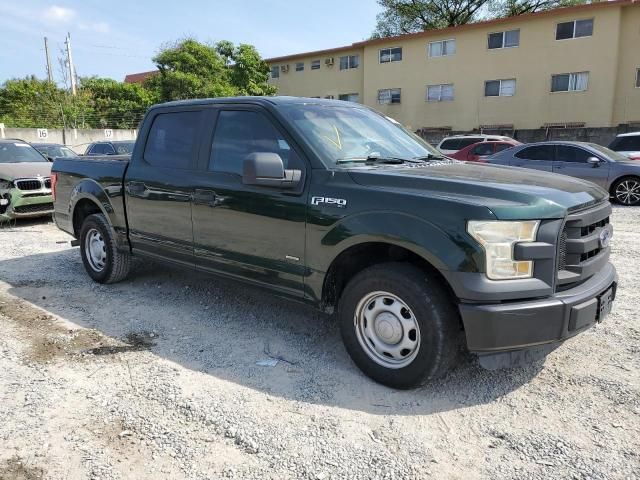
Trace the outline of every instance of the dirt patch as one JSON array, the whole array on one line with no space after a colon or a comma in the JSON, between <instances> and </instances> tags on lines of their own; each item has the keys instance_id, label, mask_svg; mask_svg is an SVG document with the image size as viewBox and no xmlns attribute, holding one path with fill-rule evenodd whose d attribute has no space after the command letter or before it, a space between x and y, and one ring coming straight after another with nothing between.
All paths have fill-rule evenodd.
<instances>
[{"instance_id":1,"label":"dirt patch","mask_svg":"<svg viewBox=\"0 0 640 480\"><path fill-rule=\"evenodd\" d=\"M1 463L0 464L0 480L38 480L44 478L44 471L40 468L26 465L19 457L15 456Z\"/></svg>"}]
</instances>

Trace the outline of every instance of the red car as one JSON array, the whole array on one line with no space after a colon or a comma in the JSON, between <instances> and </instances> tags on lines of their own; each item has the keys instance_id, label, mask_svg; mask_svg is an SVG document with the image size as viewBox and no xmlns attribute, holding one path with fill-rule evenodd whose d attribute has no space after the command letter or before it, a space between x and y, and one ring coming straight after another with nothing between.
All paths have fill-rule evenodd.
<instances>
[{"instance_id":1,"label":"red car","mask_svg":"<svg viewBox=\"0 0 640 480\"><path fill-rule=\"evenodd\" d=\"M483 158L492 155L496 153L521 144L521 142L513 141L486 141L472 144L460 150L453 154L447 155L451 158L462 160L478 162L484 162Z\"/></svg>"}]
</instances>

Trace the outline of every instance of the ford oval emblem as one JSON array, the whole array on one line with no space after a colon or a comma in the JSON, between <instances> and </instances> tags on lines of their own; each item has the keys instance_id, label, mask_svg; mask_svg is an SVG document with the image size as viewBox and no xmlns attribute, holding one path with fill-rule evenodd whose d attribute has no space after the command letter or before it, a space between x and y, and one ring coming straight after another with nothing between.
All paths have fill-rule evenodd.
<instances>
[{"instance_id":1,"label":"ford oval emblem","mask_svg":"<svg viewBox=\"0 0 640 480\"><path fill-rule=\"evenodd\" d=\"M599 240L601 248L606 248L610 245L612 234L611 229L608 225L607 227L603 228L600 233L599 236Z\"/></svg>"}]
</instances>

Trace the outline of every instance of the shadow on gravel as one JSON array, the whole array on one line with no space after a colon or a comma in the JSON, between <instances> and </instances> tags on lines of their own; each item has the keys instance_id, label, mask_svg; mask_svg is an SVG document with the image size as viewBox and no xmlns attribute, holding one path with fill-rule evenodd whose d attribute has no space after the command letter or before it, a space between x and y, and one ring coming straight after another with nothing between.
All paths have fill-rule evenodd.
<instances>
[{"instance_id":1,"label":"shadow on gravel","mask_svg":"<svg viewBox=\"0 0 640 480\"><path fill-rule=\"evenodd\" d=\"M543 368L541 362L524 368L491 372L481 369L474 360L468 359L446 378L419 389L408 391L393 390L372 382L355 367L343 348L336 321L306 306L278 299L267 293L232 281L147 263L137 265L127 281L106 286L93 283L85 273L77 248L0 261L0 279L10 285L9 293L84 327L96 329L106 335L125 340L126 346L97 348L94 355L118 354L147 349L159 356L193 370L276 396L298 401L344 408L377 414L413 415L434 413L492 402L525 384ZM130 332L144 332L132 338Z\"/></svg>"}]
</instances>

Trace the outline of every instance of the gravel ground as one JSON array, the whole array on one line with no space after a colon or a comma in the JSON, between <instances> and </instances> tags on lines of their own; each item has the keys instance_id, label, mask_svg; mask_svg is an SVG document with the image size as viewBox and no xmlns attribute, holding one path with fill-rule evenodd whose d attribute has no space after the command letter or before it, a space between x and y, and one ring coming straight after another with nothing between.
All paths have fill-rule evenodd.
<instances>
[{"instance_id":1,"label":"gravel ground","mask_svg":"<svg viewBox=\"0 0 640 480\"><path fill-rule=\"evenodd\" d=\"M640 318L635 311L637 265L640 257L640 208L615 208L613 258L622 280L614 310L604 323L568 342L543 362L526 368L491 372L482 370L471 358L443 380L414 391L397 391L372 383L357 370L343 349L335 321L306 307L292 304L238 284L152 264L139 264L128 281L107 287L91 282L83 269L78 250L69 247L68 237L47 220L0 228L0 479L245 478L249 479L412 478L602 479L640 478ZM276 366L258 366L256 362L280 357Z\"/></svg>"}]
</instances>

